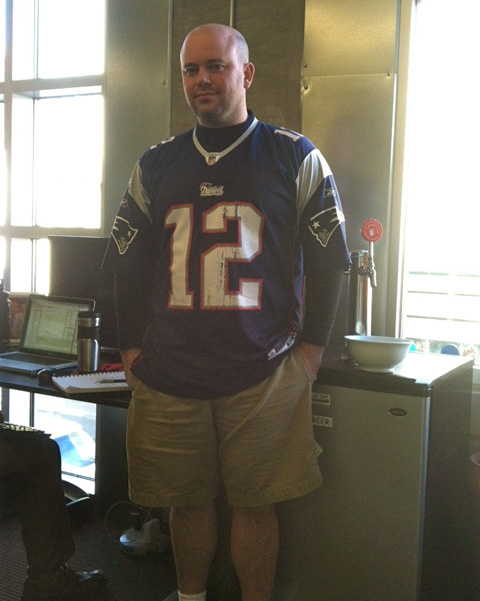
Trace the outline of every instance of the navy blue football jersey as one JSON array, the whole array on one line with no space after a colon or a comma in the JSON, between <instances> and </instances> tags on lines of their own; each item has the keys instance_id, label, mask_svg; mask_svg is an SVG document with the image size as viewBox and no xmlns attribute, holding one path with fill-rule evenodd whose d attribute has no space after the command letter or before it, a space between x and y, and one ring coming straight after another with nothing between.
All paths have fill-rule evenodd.
<instances>
[{"instance_id":1,"label":"navy blue football jersey","mask_svg":"<svg viewBox=\"0 0 480 601\"><path fill-rule=\"evenodd\" d=\"M153 388L179 396L199 398L216 398L237 392L265 379L272 373L301 330L304 277L322 277L322 272L334 266L345 266L349 261L341 204L330 168L318 149L305 137L292 131L258 122L251 113L243 129L222 151L212 151L201 127L166 140L148 150L136 165L114 225L106 262L122 276L118 281L127 282L116 293L131 296L132 313L146 311L151 315L142 340L143 354L132 370L140 379ZM150 307L132 302L139 293L138 272L148 292ZM126 331L141 321L137 315L124 315L118 326ZM134 289L128 286L129 274L136 283Z\"/></svg>"}]
</instances>

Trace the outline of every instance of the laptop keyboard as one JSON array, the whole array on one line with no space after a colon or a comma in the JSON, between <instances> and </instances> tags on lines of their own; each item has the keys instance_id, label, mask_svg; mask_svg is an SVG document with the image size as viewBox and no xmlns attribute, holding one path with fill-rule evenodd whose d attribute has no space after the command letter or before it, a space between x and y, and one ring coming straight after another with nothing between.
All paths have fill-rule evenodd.
<instances>
[{"instance_id":1,"label":"laptop keyboard","mask_svg":"<svg viewBox=\"0 0 480 601\"><path fill-rule=\"evenodd\" d=\"M2 422L0 425L0 436L3 435L34 434L41 437L49 437L50 435L41 430L36 429L31 427L22 425L18 425L6 422Z\"/></svg>"}]
</instances>

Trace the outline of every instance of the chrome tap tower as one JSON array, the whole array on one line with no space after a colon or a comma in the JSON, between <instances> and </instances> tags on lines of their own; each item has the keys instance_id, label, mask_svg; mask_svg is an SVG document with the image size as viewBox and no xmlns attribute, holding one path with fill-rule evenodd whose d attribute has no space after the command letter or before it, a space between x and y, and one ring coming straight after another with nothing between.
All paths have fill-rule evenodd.
<instances>
[{"instance_id":1,"label":"chrome tap tower","mask_svg":"<svg viewBox=\"0 0 480 601\"><path fill-rule=\"evenodd\" d=\"M348 277L346 322L345 335L371 335L372 309L372 289L377 286L373 244L382 238L383 230L381 223L374 219L369 219L362 224L362 237L369 242L369 250L356 250L351 252L352 265L347 273Z\"/></svg>"}]
</instances>

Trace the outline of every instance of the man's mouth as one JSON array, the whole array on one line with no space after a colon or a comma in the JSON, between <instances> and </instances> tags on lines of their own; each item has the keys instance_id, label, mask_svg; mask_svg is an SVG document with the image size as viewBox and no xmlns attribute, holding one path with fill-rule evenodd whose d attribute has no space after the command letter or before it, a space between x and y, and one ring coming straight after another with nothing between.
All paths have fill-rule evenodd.
<instances>
[{"instance_id":1,"label":"man's mouth","mask_svg":"<svg viewBox=\"0 0 480 601\"><path fill-rule=\"evenodd\" d=\"M207 99L211 98L215 96L215 93L213 92L202 92L197 94L196 93L195 98L198 100Z\"/></svg>"}]
</instances>

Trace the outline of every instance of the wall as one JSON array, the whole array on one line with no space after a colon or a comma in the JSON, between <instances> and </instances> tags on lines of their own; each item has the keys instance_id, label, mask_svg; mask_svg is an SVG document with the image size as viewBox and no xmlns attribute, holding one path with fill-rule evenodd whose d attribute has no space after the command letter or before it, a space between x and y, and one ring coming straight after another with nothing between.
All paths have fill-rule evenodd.
<instances>
[{"instance_id":1,"label":"wall","mask_svg":"<svg viewBox=\"0 0 480 601\"><path fill-rule=\"evenodd\" d=\"M135 162L148 146L167 137L169 129L169 47L170 17L168 0L144 0L140 3L133 3L126 0L107 0L107 24L105 113L104 216L104 233L108 235Z\"/></svg>"},{"instance_id":2,"label":"wall","mask_svg":"<svg viewBox=\"0 0 480 601\"><path fill-rule=\"evenodd\" d=\"M360 3L349 0L306 0L305 56L303 75L303 109L302 132L313 140L325 155L334 173L346 216L347 232L350 250L369 249L368 243L361 237L361 224L369 218L379 219L384 229L383 238L374 245L375 262L378 286L373 291L372 334L384 334L386 329L386 294L392 199L391 190L394 131L395 99L397 83L397 0L365 0ZM344 331L344 306L342 306L337 323L336 337L341 341Z\"/></svg>"}]
</instances>

